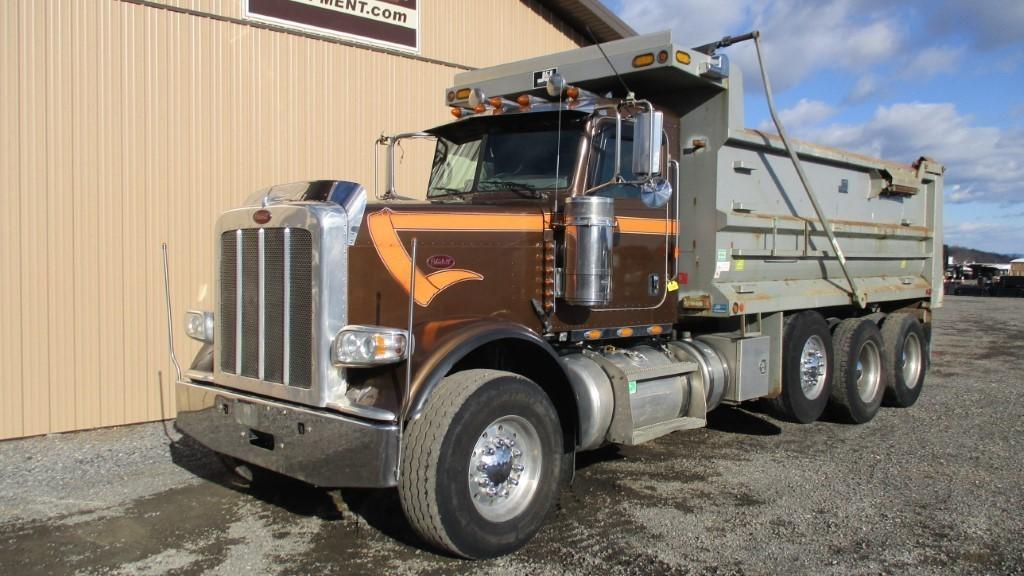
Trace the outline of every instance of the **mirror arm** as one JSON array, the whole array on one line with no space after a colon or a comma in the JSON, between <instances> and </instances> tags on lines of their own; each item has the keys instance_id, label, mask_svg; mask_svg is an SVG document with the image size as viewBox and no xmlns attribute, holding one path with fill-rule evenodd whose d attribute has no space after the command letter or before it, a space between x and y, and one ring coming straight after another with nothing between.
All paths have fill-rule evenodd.
<instances>
[{"instance_id":1,"label":"mirror arm","mask_svg":"<svg viewBox=\"0 0 1024 576\"><path fill-rule=\"evenodd\" d=\"M395 190L396 178L396 171L394 153L395 146L403 139L420 139L435 138L435 135L424 132L408 132L386 137L382 136L377 143L386 143L387 147L387 162L386 187L383 199L391 199L398 196Z\"/></svg>"}]
</instances>

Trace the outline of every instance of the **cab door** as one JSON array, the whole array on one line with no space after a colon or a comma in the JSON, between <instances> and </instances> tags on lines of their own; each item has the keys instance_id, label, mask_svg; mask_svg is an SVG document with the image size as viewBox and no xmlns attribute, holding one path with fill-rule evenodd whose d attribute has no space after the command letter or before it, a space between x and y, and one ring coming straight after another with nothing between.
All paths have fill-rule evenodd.
<instances>
[{"instance_id":1,"label":"cab door","mask_svg":"<svg viewBox=\"0 0 1024 576\"><path fill-rule=\"evenodd\" d=\"M617 225L613 245L612 268L612 298L610 304L593 308L594 312L653 310L662 306L667 300L666 288L667 276L670 272L669 257L675 239L675 223L672 219L676 190L665 205L658 207L647 206L641 197L641 186L634 184L610 184L589 193L595 195L613 198ZM600 122L591 143L586 188L591 189L611 181L614 174L615 152L615 120ZM632 171L633 153L633 123L623 121L621 139L621 175L626 182L638 180ZM667 156L662 154L662 175L667 164Z\"/></svg>"}]
</instances>

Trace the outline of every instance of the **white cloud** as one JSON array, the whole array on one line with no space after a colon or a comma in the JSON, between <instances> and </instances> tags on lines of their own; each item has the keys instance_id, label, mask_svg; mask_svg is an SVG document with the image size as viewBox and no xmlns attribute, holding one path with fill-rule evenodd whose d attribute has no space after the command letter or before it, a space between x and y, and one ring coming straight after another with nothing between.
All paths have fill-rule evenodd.
<instances>
[{"instance_id":1,"label":"white cloud","mask_svg":"<svg viewBox=\"0 0 1024 576\"><path fill-rule=\"evenodd\" d=\"M846 98L847 103L856 104L862 102L874 95L880 90L880 84L878 78L872 75L868 74L859 77L856 83Z\"/></svg>"},{"instance_id":2,"label":"white cloud","mask_svg":"<svg viewBox=\"0 0 1024 576\"><path fill-rule=\"evenodd\" d=\"M941 46L931 46L923 49L916 54L905 69L908 75L915 76L931 76L943 73L954 73L965 52L965 47Z\"/></svg>"},{"instance_id":3,"label":"white cloud","mask_svg":"<svg viewBox=\"0 0 1024 576\"><path fill-rule=\"evenodd\" d=\"M829 67L860 72L900 51L903 24L887 11L868 9L856 0L823 0L819 2L796 0L779 0L769 4L756 0L636 0L625 3L619 15L642 33L672 28L676 42L695 46L754 29L761 30L765 58L774 89L783 91L818 71ZM756 87L760 83L753 46L747 43L728 49L729 56L744 70L747 86Z\"/></svg>"},{"instance_id":4,"label":"white cloud","mask_svg":"<svg viewBox=\"0 0 1024 576\"><path fill-rule=\"evenodd\" d=\"M971 2L964 2L960 0L945 0L942 6L932 7L924 13L930 14L933 26L936 32L945 33L965 33L972 37L977 45L983 49L992 49L1024 41L1024 3L1017 0L978 0Z\"/></svg>"},{"instance_id":5,"label":"white cloud","mask_svg":"<svg viewBox=\"0 0 1024 576\"><path fill-rule=\"evenodd\" d=\"M977 220L957 223L947 223L944 227L944 244L966 246L973 248L1001 253L1019 254L1024 252L1024 228L1018 223L1016 224L991 220Z\"/></svg>"},{"instance_id":6,"label":"white cloud","mask_svg":"<svg viewBox=\"0 0 1024 576\"><path fill-rule=\"evenodd\" d=\"M821 101L801 99L791 108L780 110L779 115L787 133L817 126L833 117L836 111L833 107ZM774 130L774 124L768 119L759 127L764 130Z\"/></svg>"},{"instance_id":7,"label":"white cloud","mask_svg":"<svg viewBox=\"0 0 1024 576\"><path fill-rule=\"evenodd\" d=\"M836 123L794 127L794 135L809 140L898 161L910 162L921 156L932 157L946 166L946 185L947 200L954 203L967 201L1011 204L1024 203L1024 129L1008 129L973 125L971 117L959 113L953 104L911 102L878 107L870 120L863 124Z\"/></svg>"}]
</instances>

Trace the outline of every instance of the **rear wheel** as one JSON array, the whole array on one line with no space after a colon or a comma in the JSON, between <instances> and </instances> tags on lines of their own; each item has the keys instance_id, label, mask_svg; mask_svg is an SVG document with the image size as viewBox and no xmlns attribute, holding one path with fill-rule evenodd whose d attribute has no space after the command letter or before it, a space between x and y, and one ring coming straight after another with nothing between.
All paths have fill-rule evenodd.
<instances>
[{"instance_id":1,"label":"rear wheel","mask_svg":"<svg viewBox=\"0 0 1024 576\"><path fill-rule=\"evenodd\" d=\"M399 490L402 507L415 530L432 545L467 558L486 558L513 552L532 538L554 506L560 489L564 467L562 434L556 410L547 396L534 382L512 373L490 370L469 370L446 377L431 396L421 416L408 424L403 440L402 467Z\"/></svg>"},{"instance_id":2,"label":"rear wheel","mask_svg":"<svg viewBox=\"0 0 1024 576\"><path fill-rule=\"evenodd\" d=\"M857 424L868 422L876 415L881 403L886 387L888 364L883 353L883 339L876 324L868 319L852 318L840 322L835 329L833 336L837 369L830 400L830 404L836 416L846 421Z\"/></svg>"},{"instance_id":3,"label":"rear wheel","mask_svg":"<svg viewBox=\"0 0 1024 576\"><path fill-rule=\"evenodd\" d=\"M929 342L923 326L912 314L898 313L889 316L883 323L881 332L884 344L883 354L888 358L888 386L885 392L884 401L887 405L901 407L911 407L917 400L921 392L928 367L929 349Z\"/></svg>"},{"instance_id":4,"label":"rear wheel","mask_svg":"<svg viewBox=\"0 0 1024 576\"><path fill-rule=\"evenodd\" d=\"M784 327L783 342L782 391L779 396L768 401L768 407L779 418L800 423L809 423L818 419L827 405L833 370L832 340L827 323L821 315L812 311L804 311L786 318Z\"/></svg>"}]
</instances>

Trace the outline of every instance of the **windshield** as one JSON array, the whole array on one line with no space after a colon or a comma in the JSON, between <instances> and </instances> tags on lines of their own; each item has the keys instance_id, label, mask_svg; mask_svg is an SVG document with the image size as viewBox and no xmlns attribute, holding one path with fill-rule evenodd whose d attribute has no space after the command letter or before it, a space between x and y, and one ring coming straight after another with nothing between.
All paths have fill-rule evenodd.
<instances>
[{"instance_id":1,"label":"windshield","mask_svg":"<svg viewBox=\"0 0 1024 576\"><path fill-rule=\"evenodd\" d=\"M447 125L431 131L438 137L427 194L428 198L500 191L520 192L529 197L539 197L543 191L570 187L583 130L585 114L563 113L561 135L559 136L557 112L477 118Z\"/></svg>"}]
</instances>

